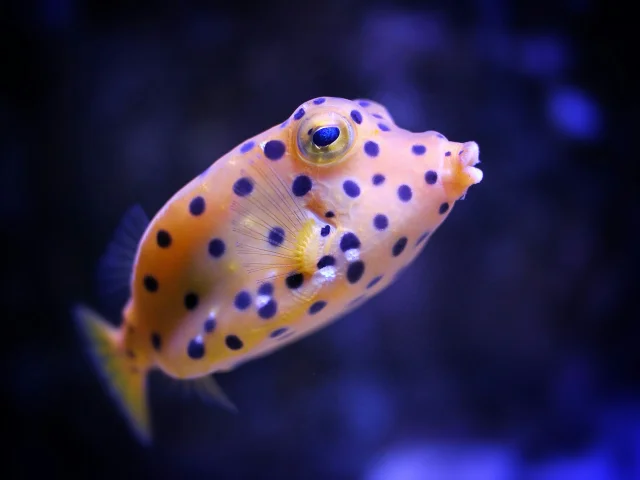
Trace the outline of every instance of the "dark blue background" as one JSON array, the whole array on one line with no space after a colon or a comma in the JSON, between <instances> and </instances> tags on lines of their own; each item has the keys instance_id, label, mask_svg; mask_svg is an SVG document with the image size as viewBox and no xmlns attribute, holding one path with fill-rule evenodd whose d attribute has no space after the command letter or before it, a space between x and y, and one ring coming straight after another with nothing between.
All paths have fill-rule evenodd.
<instances>
[{"instance_id":1,"label":"dark blue background","mask_svg":"<svg viewBox=\"0 0 640 480\"><path fill-rule=\"evenodd\" d=\"M0 81L0 209L3 243L2 326L4 471L17 478L56 478L76 472L87 478L148 478L363 479L592 480L640 478L640 448L638 266L637 82L631 74L633 16L590 0L417 2L356 0L344 1L232 3L223 9L184 3L171 8L144 2L40 1L2 3L0 21L3 54ZM78 300L97 307L115 323L121 303L102 304L95 291L95 266L123 212L137 202L152 216L175 191L235 145L287 118L301 102L319 96L370 97L386 105L399 126L418 131L436 129L454 141L478 141L485 178L456 208L416 262L394 286L342 320L286 349L217 378L241 411L238 416L202 403L174 382L154 374L150 387L156 444L147 451L138 446L83 355L68 310Z\"/></svg>"}]
</instances>

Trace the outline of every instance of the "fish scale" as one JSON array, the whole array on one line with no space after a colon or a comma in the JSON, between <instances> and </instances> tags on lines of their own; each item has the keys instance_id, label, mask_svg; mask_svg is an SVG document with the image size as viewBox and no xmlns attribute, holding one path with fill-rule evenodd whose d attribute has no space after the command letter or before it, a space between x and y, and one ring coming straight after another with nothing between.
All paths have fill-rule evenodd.
<instances>
[{"instance_id":1,"label":"fish scale","mask_svg":"<svg viewBox=\"0 0 640 480\"><path fill-rule=\"evenodd\" d=\"M476 142L452 142L433 130L414 134L397 126L384 106L369 100L320 97L301 104L286 121L273 127L235 147L178 191L142 229L144 233L135 246L116 236L101 265L117 265L121 275L104 272L110 279L122 278L122 264L128 262L130 298L123 310L120 327L113 327L87 306L77 305L73 311L95 365L142 443L152 441L147 394L147 374L157 368L173 378L194 382L224 406L235 408L214 381L212 373L228 371L250 360L268 354L329 324L387 288L420 252L470 186L482 181ZM122 223L130 226L135 219L125 217Z\"/></svg>"}]
</instances>

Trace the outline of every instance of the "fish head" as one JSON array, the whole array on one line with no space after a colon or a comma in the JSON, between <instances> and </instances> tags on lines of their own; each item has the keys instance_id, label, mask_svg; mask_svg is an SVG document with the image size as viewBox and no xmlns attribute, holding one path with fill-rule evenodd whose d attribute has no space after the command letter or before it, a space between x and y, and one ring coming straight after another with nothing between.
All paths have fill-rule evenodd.
<instances>
[{"instance_id":1,"label":"fish head","mask_svg":"<svg viewBox=\"0 0 640 480\"><path fill-rule=\"evenodd\" d=\"M336 222L348 229L374 235L384 230L404 235L407 231L416 233L435 230L448 214L454 202L464 197L469 187L480 182L483 174L476 166L479 162L479 149L476 142L452 142L436 131L411 132L397 126L387 109L379 103L370 100L323 97L308 101L299 106L281 126L281 137L287 144L288 158L294 185L296 175L308 178L308 205L316 208L318 214L336 218Z\"/></svg>"}]
</instances>

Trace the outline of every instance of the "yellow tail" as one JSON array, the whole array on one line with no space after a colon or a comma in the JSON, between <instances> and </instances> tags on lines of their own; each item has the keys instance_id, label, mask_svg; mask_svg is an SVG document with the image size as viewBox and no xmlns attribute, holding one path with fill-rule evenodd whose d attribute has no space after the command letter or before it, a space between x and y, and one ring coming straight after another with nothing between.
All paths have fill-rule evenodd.
<instances>
[{"instance_id":1,"label":"yellow tail","mask_svg":"<svg viewBox=\"0 0 640 480\"><path fill-rule=\"evenodd\" d=\"M83 306L76 306L73 313L76 321L87 343L90 355L104 382L128 419L131 427L142 443L147 444L151 443L151 435L146 394L146 372L133 369L131 363L118 346L118 341L119 330L107 323L99 314Z\"/></svg>"}]
</instances>

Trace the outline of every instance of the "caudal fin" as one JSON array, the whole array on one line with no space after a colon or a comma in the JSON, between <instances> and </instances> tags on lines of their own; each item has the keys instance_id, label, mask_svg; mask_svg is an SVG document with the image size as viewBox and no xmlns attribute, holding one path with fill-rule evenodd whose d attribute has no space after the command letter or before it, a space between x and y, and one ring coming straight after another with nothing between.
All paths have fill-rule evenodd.
<instances>
[{"instance_id":1,"label":"caudal fin","mask_svg":"<svg viewBox=\"0 0 640 480\"><path fill-rule=\"evenodd\" d=\"M76 306L73 311L75 319L88 347L89 353L102 379L126 416L132 429L142 443L147 444L151 443L151 435L146 394L146 372L134 369L131 361L118 347L118 329L110 325L98 314L85 306Z\"/></svg>"}]
</instances>

